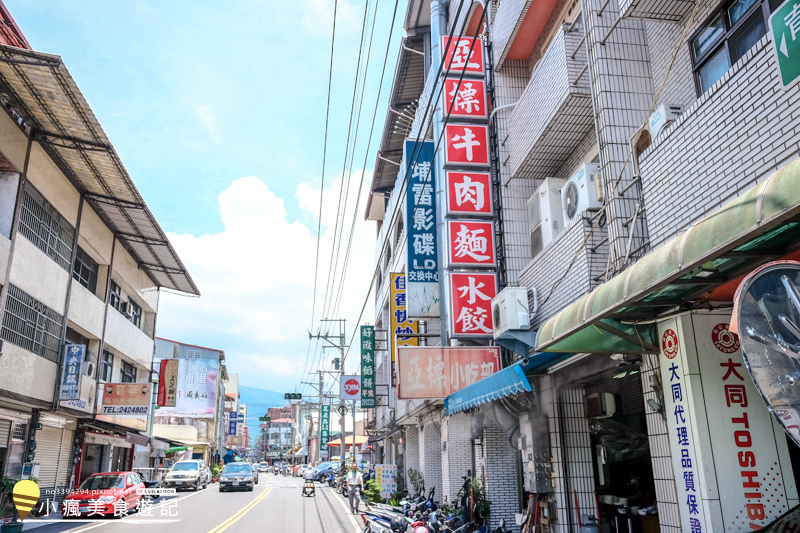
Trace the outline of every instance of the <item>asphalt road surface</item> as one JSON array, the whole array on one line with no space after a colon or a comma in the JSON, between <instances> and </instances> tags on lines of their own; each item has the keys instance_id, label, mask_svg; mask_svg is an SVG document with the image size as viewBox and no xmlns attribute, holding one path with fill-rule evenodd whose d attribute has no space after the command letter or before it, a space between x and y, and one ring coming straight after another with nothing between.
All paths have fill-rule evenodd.
<instances>
[{"instance_id":1,"label":"asphalt road surface","mask_svg":"<svg viewBox=\"0 0 800 533\"><path fill-rule=\"evenodd\" d=\"M26 519L24 531L38 533L149 533L243 533L248 532L325 533L359 533L363 526L360 517L350 515L348 502L329 487L316 484L316 495L312 497L301 496L302 479L262 474L253 492L244 491L220 493L216 484L197 492L182 492L155 501L149 512L138 513L119 519L108 518L88 520L59 520L52 522Z\"/></svg>"}]
</instances>

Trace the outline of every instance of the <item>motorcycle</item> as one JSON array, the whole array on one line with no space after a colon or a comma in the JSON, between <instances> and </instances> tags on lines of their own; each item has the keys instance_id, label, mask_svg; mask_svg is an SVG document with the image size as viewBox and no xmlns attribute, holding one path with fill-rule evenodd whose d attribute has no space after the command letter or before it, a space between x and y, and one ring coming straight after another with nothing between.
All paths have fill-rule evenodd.
<instances>
[{"instance_id":1,"label":"motorcycle","mask_svg":"<svg viewBox=\"0 0 800 533\"><path fill-rule=\"evenodd\" d=\"M307 479L303 483L302 495L310 497L311 496L315 496L315 486L313 480Z\"/></svg>"}]
</instances>

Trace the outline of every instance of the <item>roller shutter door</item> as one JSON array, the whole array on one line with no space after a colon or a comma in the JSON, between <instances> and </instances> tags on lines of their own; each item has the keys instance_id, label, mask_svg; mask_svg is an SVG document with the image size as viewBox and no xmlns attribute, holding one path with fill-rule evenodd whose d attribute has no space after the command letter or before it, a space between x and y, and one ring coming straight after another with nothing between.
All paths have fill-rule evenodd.
<instances>
[{"instance_id":1,"label":"roller shutter door","mask_svg":"<svg viewBox=\"0 0 800 533\"><path fill-rule=\"evenodd\" d=\"M66 487L70 484L68 479L72 454L71 455L74 431L65 429L63 432L63 443L61 447L58 464L57 485L59 487ZM65 491L57 491L57 500L61 500L65 495Z\"/></svg>"},{"instance_id":2,"label":"roller shutter door","mask_svg":"<svg viewBox=\"0 0 800 533\"><path fill-rule=\"evenodd\" d=\"M8 446L11 429L11 421L5 420L0 419L0 447L6 447Z\"/></svg>"},{"instance_id":3,"label":"roller shutter door","mask_svg":"<svg viewBox=\"0 0 800 533\"><path fill-rule=\"evenodd\" d=\"M55 428L47 426L43 426L40 430L36 431L35 438L37 445L35 452L34 463L39 463L39 484L40 488L54 489L57 481L59 457L61 452L63 430L59 428Z\"/></svg>"}]
</instances>

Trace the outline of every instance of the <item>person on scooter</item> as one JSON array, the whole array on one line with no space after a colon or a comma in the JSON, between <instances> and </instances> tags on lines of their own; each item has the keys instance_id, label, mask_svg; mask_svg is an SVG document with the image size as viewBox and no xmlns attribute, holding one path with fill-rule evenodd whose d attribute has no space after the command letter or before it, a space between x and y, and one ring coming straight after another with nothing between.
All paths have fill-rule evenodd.
<instances>
[{"instance_id":1,"label":"person on scooter","mask_svg":"<svg viewBox=\"0 0 800 533\"><path fill-rule=\"evenodd\" d=\"M358 510L360 501L360 490L362 493L364 489L363 478L361 474L358 470L357 466L354 462L351 467L351 471L346 476L346 482L348 490L348 497L352 514L358 514Z\"/></svg>"}]
</instances>

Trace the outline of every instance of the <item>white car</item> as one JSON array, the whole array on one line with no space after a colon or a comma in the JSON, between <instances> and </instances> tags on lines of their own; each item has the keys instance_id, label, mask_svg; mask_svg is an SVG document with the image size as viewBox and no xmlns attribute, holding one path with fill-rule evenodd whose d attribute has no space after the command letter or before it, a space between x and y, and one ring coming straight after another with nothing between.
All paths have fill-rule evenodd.
<instances>
[{"instance_id":1,"label":"white car","mask_svg":"<svg viewBox=\"0 0 800 533\"><path fill-rule=\"evenodd\" d=\"M196 491L201 488L206 488L210 482L210 471L206 466L204 460L186 460L179 461L174 464L161 483L161 487L166 488L190 488Z\"/></svg>"}]
</instances>

